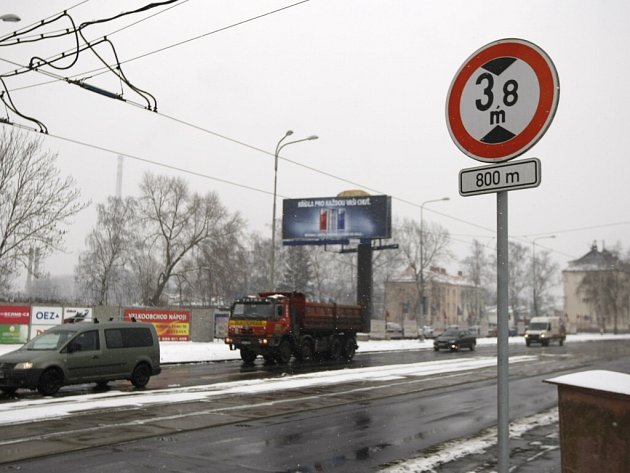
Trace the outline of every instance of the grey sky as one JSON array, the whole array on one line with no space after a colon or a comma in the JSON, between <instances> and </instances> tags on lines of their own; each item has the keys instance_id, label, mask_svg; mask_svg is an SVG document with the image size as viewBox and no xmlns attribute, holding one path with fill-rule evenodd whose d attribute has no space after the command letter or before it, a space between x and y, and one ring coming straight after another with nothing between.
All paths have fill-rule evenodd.
<instances>
[{"instance_id":1,"label":"grey sky","mask_svg":"<svg viewBox=\"0 0 630 473\"><path fill-rule=\"evenodd\" d=\"M52 79L34 72L6 80L18 109L45 122L51 136L45 138L45 147L59 154L59 167L76 178L85 197L97 203L114 193L118 152L263 190L259 192L210 179L181 173L133 159L125 159L123 195L135 195L143 171L183 175L197 191L215 190L228 208L240 211L253 231L270 232L273 174L273 150L288 128L296 139L316 134L320 139L286 147L279 166L278 193L289 198L330 196L352 187L392 195L394 217L419 218L421 202L449 195L450 201L426 205L425 220L438 222L450 229L457 258L465 256L473 237L493 245L496 216L495 196L459 197L457 176L460 169L482 165L461 153L450 138L445 121L445 98L455 72L476 49L497 39L515 37L534 42L553 59L561 82L558 112L545 137L521 158L538 157L542 164L542 186L509 193L510 235L516 237L555 234L557 238L538 241L562 266L585 253L594 240L629 245L630 217L627 210L628 152L630 89L627 85L630 5L626 0L495 1L313 0L122 65L130 81L157 98L159 115L60 81L23 89ZM108 34L122 62L298 2L287 0L183 0L173 9L116 33L111 33L161 10L157 9L86 29L88 39ZM150 1L5 0L0 13L16 13L23 19L21 23L0 23L0 35L68 9L77 23L111 16L146 5ZM67 236L68 254L49 258L45 268L55 274L70 272L96 217L93 206L81 214ZM1 48L0 57L23 65L34 55L47 57L72 46L68 38ZM57 72L66 77L99 67L93 55L84 52L72 70ZM122 85L108 73L87 80L92 84L120 94ZM140 98L124 87L124 98L140 103ZM112 153L73 143L65 139L109 149ZM0 60L3 72L16 67ZM112 53L104 48L98 50L110 61Z\"/></svg>"}]
</instances>

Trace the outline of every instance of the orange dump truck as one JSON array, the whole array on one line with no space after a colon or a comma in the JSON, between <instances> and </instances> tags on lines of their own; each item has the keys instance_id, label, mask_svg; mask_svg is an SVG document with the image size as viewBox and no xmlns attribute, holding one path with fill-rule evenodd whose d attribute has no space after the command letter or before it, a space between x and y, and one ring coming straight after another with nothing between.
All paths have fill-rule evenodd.
<instances>
[{"instance_id":1,"label":"orange dump truck","mask_svg":"<svg viewBox=\"0 0 630 473\"><path fill-rule=\"evenodd\" d=\"M243 361L251 364L259 354L268 362L288 363L292 355L299 360L310 360L317 356L322 356L334 360L352 360L357 348L356 333L370 330L364 318L364 312L360 305L345 305L307 301L304 294L296 292L263 292L255 296L236 300L231 307L228 329L228 335L225 339L231 350L239 350Z\"/></svg>"}]
</instances>

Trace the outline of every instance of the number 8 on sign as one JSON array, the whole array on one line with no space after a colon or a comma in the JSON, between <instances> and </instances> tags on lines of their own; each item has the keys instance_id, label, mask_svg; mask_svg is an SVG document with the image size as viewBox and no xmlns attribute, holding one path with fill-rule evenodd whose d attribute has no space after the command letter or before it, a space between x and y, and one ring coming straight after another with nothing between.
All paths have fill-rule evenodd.
<instances>
[{"instance_id":1,"label":"number 8 on sign","mask_svg":"<svg viewBox=\"0 0 630 473\"><path fill-rule=\"evenodd\" d=\"M447 125L454 142L468 156L483 162L500 162L509 160L523 153L537 142L553 120L559 97L559 81L554 65L544 51L531 43L517 39L505 39L488 44L473 54L458 71L450 87L447 102Z\"/></svg>"}]
</instances>

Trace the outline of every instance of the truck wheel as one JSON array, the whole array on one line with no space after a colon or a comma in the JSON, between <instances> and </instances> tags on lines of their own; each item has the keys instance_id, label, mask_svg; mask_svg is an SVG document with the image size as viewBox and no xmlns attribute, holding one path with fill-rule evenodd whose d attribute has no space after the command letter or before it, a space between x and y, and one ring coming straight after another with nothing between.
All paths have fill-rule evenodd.
<instances>
[{"instance_id":1,"label":"truck wheel","mask_svg":"<svg viewBox=\"0 0 630 473\"><path fill-rule=\"evenodd\" d=\"M292 349L290 343L285 339L280 345L277 352L276 359L278 363L283 364L287 364L290 360L292 353Z\"/></svg>"},{"instance_id":2,"label":"truck wheel","mask_svg":"<svg viewBox=\"0 0 630 473\"><path fill-rule=\"evenodd\" d=\"M54 368L50 368L43 372L40 377L37 388L40 394L47 396L51 396L58 392L58 391L63 384L63 375L61 371Z\"/></svg>"},{"instance_id":3,"label":"truck wheel","mask_svg":"<svg viewBox=\"0 0 630 473\"><path fill-rule=\"evenodd\" d=\"M249 364L253 363L257 356L257 354L251 350L246 348L241 348L240 350L240 354L241 358L244 362Z\"/></svg>"},{"instance_id":4,"label":"truck wheel","mask_svg":"<svg viewBox=\"0 0 630 473\"><path fill-rule=\"evenodd\" d=\"M472 343L470 347L470 351L474 351L475 349L476 343Z\"/></svg>"},{"instance_id":5,"label":"truck wheel","mask_svg":"<svg viewBox=\"0 0 630 473\"><path fill-rule=\"evenodd\" d=\"M309 339L303 339L300 345L299 353L299 357L300 361L311 361L314 357L314 349L313 342Z\"/></svg>"},{"instance_id":6,"label":"truck wheel","mask_svg":"<svg viewBox=\"0 0 630 473\"><path fill-rule=\"evenodd\" d=\"M559 340L559 345L562 346L563 346L564 342L564 339L562 338L560 339Z\"/></svg>"},{"instance_id":7,"label":"truck wheel","mask_svg":"<svg viewBox=\"0 0 630 473\"><path fill-rule=\"evenodd\" d=\"M348 337L345 341L343 348L343 356L347 361L351 361L353 358L356 352L356 342L354 338L352 337Z\"/></svg>"},{"instance_id":8,"label":"truck wheel","mask_svg":"<svg viewBox=\"0 0 630 473\"><path fill-rule=\"evenodd\" d=\"M529 340L526 340L526 346L529 347L531 343Z\"/></svg>"},{"instance_id":9,"label":"truck wheel","mask_svg":"<svg viewBox=\"0 0 630 473\"><path fill-rule=\"evenodd\" d=\"M330 346L328 352L329 358L334 361L336 361L340 359L342 354L342 344L340 339L336 337L334 337L330 344Z\"/></svg>"}]
</instances>

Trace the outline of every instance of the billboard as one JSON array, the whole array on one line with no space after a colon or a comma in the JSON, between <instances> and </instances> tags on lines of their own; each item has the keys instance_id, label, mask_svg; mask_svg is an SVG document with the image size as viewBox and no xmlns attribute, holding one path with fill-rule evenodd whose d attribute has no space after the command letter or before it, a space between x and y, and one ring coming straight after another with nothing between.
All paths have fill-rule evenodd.
<instances>
[{"instance_id":1,"label":"billboard","mask_svg":"<svg viewBox=\"0 0 630 473\"><path fill-rule=\"evenodd\" d=\"M31 310L29 306L16 306L0 305L0 344L18 344L25 343L28 338L28 333Z\"/></svg>"},{"instance_id":2,"label":"billboard","mask_svg":"<svg viewBox=\"0 0 630 473\"><path fill-rule=\"evenodd\" d=\"M190 334L191 312L187 310L135 309L124 309L124 320L130 320L135 319L135 321L152 323L155 327L160 341L190 341Z\"/></svg>"},{"instance_id":3,"label":"billboard","mask_svg":"<svg viewBox=\"0 0 630 473\"><path fill-rule=\"evenodd\" d=\"M391 237L391 197L380 194L380 196L336 197L289 199L283 199L282 238L287 241L298 240L305 241L335 241L347 239L378 239Z\"/></svg>"},{"instance_id":4,"label":"billboard","mask_svg":"<svg viewBox=\"0 0 630 473\"><path fill-rule=\"evenodd\" d=\"M93 312L92 308L81 307L65 307L63 314L63 323L92 322L93 320Z\"/></svg>"},{"instance_id":5,"label":"billboard","mask_svg":"<svg viewBox=\"0 0 630 473\"><path fill-rule=\"evenodd\" d=\"M62 308L54 306L31 306L31 322L30 337L31 339L41 334L45 331L57 325L61 324L63 319L62 314Z\"/></svg>"}]
</instances>

